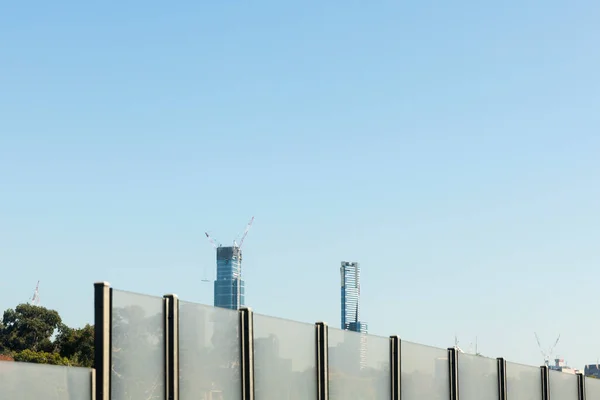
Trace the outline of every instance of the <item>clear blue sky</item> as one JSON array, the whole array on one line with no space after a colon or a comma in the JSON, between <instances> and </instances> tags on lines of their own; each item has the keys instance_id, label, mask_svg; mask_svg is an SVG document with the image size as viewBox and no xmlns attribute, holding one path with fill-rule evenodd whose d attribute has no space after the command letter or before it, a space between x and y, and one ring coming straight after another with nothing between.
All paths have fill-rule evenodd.
<instances>
[{"instance_id":1,"label":"clear blue sky","mask_svg":"<svg viewBox=\"0 0 600 400\"><path fill-rule=\"evenodd\" d=\"M596 1L526 1L486 2L462 0L453 2L187 1L172 3L140 1L95 5L79 2L7 2L0 16L0 308L5 309L27 300L40 279L42 305L59 310L67 323L78 326L93 320L93 281L109 280L113 287L157 295L174 292L185 300L212 303L212 285L200 282L207 267L214 276L214 252L202 233L209 229L222 243L230 243L254 214L257 220L245 243L244 264L249 303L257 312L310 322L322 320L339 325L339 261L356 260L362 264L362 313L375 335L399 334L404 339L442 347L452 346L455 333L464 348L477 336L482 353L538 366L542 361L532 332L538 331L546 347L561 333L557 353L579 367L600 357L596 300L600 284L600 52L600 4Z\"/></svg>"}]
</instances>

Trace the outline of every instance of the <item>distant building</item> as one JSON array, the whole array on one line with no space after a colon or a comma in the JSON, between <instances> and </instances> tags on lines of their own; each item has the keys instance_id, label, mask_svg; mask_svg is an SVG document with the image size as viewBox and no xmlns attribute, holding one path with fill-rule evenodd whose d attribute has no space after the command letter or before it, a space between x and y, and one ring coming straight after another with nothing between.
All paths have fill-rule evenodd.
<instances>
[{"instance_id":1,"label":"distant building","mask_svg":"<svg viewBox=\"0 0 600 400\"><path fill-rule=\"evenodd\" d=\"M549 369L557 371L566 373L575 374L579 371L566 365L564 359L555 358L555 364L553 365L548 365Z\"/></svg>"},{"instance_id":2,"label":"distant building","mask_svg":"<svg viewBox=\"0 0 600 400\"><path fill-rule=\"evenodd\" d=\"M349 322L347 330L358 332L366 334L368 333L368 325L366 322L362 322L358 321L360 322Z\"/></svg>"},{"instance_id":3,"label":"distant building","mask_svg":"<svg viewBox=\"0 0 600 400\"><path fill-rule=\"evenodd\" d=\"M584 375L586 376L595 377L600 379L600 366L597 364L589 364L584 367Z\"/></svg>"},{"instance_id":4,"label":"distant building","mask_svg":"<svg viewBox=\"0 0 600 400\"><path fill-rule=\"evenodd\" d=\"M355 344L358 347L359 363L361 369L366 368L367 356L367 343L368 323L360 321L360 268L359 263L342 261L340 270L341 280L341 329L361 333L360 342Z\"/></svg>"},{"instance_id":5,"label":"distant building","mask_svg":"<svg viewBox=\"0 0 600 400\"><path fill-rule=\"evenodd\" d=\"M341 329L354 331L358 332L367 333L367 324L360 321L360 268L359 263L342 261L340 270L341 280Z\"/></svg>"},{"instance_id":6,"label":"distant building","mask_svg":"<svg viewBox=\"0 0 600 400\"><path fill-rule=\"evenodd\" d=\"M241 276L242 258L242 253L240 248L236 246L228 246L226 247L218 247L216 252L217 270L217 276L214 282L214 306L224 308L235 310L245 305L245 288L244 281Z\"/></svg>"}]
</instances>

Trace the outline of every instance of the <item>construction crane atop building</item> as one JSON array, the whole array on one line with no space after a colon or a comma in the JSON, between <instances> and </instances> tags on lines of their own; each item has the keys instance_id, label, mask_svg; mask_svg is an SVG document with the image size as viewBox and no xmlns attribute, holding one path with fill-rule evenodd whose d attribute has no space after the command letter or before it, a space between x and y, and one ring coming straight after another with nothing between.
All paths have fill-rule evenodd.
<instances>
[{"instance_id":1,"label":"construction crane atop building","mask_svg":"<svg viewBox=\"0 0 600 400\"><path fill-rule=\"evenodd\" d=\"M214 240L215 239L211 237L208 232L205 232L205 234L210 243L215 249L222 246L221 245L219 242L218 242Z\"/></svg>"},{"instance_id":2,"label":"construction crane atop building","mask_svg":"<svg viewBox=\"0 0 600 400\"><path fill-rule=\"evenodd\" d=\"M235 239L234 242L234 246L236 246L241 249L243 245L243 243L252 225L254 220L254 216L253 215L251 219L248 223L244 231L240 240L239 246L237 245Z\"/></svg>"},{"instance_id":3,"label":"construction crane atop building","mask_svg":"<svg viewBox=\"0 0 600 400\"><path fill-rule=\"evenodd\" d=\"M204 232L211 245L216 249L222 246L221 245L221 244L213 239L209 234L208 232ZM200 281L204 283L209 283L210 281L208 278L209 274L208 270L208 266L204 268L204 272L203 277Z\"/></svg>"},{"instance_id":4,"label":"construction crane atop building","mask_svg":"<svg viewBox=\"0 0 600 400\"><path fill-rule=\"evenodd\" d=\"M217 281L229 281L233 284L235 282L237 299L233 300L233 292L230 302L223 302L224 295L223 290L223 285L218 285L215 282L215 307L220 306L227 308L235 308L239 309L241 305L242 266L242 247L254 220L253 216L245 227L238 244L237 237L233 242L233 246L223 246L212 237L208 232L204 232L209 242L217 252ZM201 282L210 282L207 277ZM217 301L218 298L222 300Z\"/></svg>"},{"instance_id":5,"label":"construction crane atop building","mask_svg":"<svg viewBox=\"0 0 600 400\"><path fill-rule=\"evenodd\" d=\"M254 220L254 216L253 216L248 223L241 237L239 244L237 242L237 237L233 242L233 246L238 248L241 249L243 245L245 239L252 225ZM222 245L222 244L211 236L208 232L205 232L205 235L209 241L212 246L216 249L223 246Z\"/></svg>"},{"instance_id":6,"label":"construction crane atop building","mask_svg":"<svg viewBox=\"0 0 600 400\"><path fill-rule=\"evenodd\" d=\"M550 359L560 339L560 333L558 336L556 340L553 345L549 348L545 350L542 346L538 335L535 331L534 334L539 348L544 360L544 365L549 366L550 364Z\"/></svg>"},{"instance_id":7,"label":"construction crane atop building","mask_svg":"<svg viewBox=\"0 0 600 400\"><path fill-rule=\"evenodd\" d=\"M30 304L33 305L38 306L40 305L39 286L40 282L38 279L34 293L31 299L30 300Z\"/></svg>"},{"instance_id":8,"label":"construction crane atop building","mask_svg":"<svg viewBox=\"0 0 600 400\"><path fill-rule=\"evenodd\" d=\"M240 266L237 272L233 273L234 280L236 280L237 292L236 296L237 298L237 307L239 310L241 299L241 249L243 245L249 231L252 226L254 220L254 216L252 216L245 229L242 234L238 244L237 237L233 242L233 254L238 254ZM207 232L205 234L210 243L217 251L217 259L219 256L219 251L226 249ZM207 275L208 275L207 271L206 271L204 280L203 278L201 282L210 282Z\"/></svg>"}]
</instances>

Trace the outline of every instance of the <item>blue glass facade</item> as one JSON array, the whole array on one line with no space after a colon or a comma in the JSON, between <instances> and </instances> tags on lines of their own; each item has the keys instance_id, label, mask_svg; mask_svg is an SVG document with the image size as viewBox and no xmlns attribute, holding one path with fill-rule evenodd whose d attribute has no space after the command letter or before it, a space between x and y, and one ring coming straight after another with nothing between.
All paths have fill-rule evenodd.
<instances>
[{"instance_id":1,"label":"blue glass facade","mask_svg":"<svg viewBox=\"0 0 600 400\"><path fill-rule=\"evenodd\" d=\"M358 262L348 262L342 261L340 270L341 278L341 329L349 330L366 333L366 324L360 322L360 267Z\"/></svg>"},{"instance_id":2,"label":"blue glass facade","mask_svg":"<svg viewBox=\"0 0 600 400\"><path fill-rule=\"evenodd\" d=\"M358 321L360 322L350 322L347 329L351 331L363 333L365 334L368 333L368 325L366 322L362 322Z\"/></svg>"},{"instance_id":3,"label":"blue glass facade","mask_svg":"<svg viewBox=\"0 0 600 400\"><path fill-rule=\"evenodd\" d=\"M228 247L217 247L217 274L214 284L214 306L229 309L236 310L240 307L245 306L245 286L241 275L242 253L238 246L230 246Z\"/></svg>"},{"instance_id":4,"label":"blue glass facade","mask_svg":"<svg viewBox=\"0 0 600 400\"><path fill-rule=\"evenodd\" d=\"M366 336L368 329L368 325L360 320L360 265L356 262L348 262L342 261L340 270L341 278L341 329L357 332L361 333L360 338L358 355L359 357L359 364L361 369L366 368L367 352L367 343Z\"/></svg>"}]
</instances>

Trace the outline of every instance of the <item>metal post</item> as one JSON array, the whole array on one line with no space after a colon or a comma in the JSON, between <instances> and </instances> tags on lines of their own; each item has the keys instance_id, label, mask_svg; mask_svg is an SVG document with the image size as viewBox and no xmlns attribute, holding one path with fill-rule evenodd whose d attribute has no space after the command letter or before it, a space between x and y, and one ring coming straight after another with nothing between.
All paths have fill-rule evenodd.
<instances>
[{"instance_id":1,"label":"metal post","mask_svg":"<svg viewBox=\"0 0 600 400\"><path fill-rule=\"evenodd\" d=\"M94 284L94 358L95 380L95 396L96 400L110 400L111 394L111 387L110 383L111 375L111 348L112 342L111 338L112 332L111 326L112 320L112 289L108 282L98 282Z\"/></svg>"},{"instance_id":2,"label":"metal post","mask_svg":"<svg viewBox=\"0 0 600 400\"><path fill-rule=\"evenodd\" d=\"M581 400L586 400L585 376L585 375L581 373L577 373L578 387L578 399Z\"/></svg>"},{"instance_id":3,"label":"metal post","mask_svg":"<svg viewBox=\"0 0 600 400\"><path fill-rule=\"evenodd\" d=\"M401 339L397 336L390 336L390 362L391 400L401 400Z\"/></svg>"},{"instance_id":4,"label":"metal post","mask_svg":"<svg viewBox=\"0 0 600 400\"><path fill-rule=\"evenodd\" d=\"M240 345L241 367L241 378L242 400L254 400L254 352L253 329L253 313L250 308L244 307L239 310Z\"/></svg>"},{"instance_id":5,"label":"metal post","mask_svg":"<svg viewBox=\"0 0 600 400\"><path fill-rule=\"evenodd\" d=\"M91 370L90 377L90 386L91 390L90 399L92 400L96 400L96 370L92 368Z\"/></svg>"},{"instance_id":6,"label":"metal post","mask_svg":"<svg viewBox=\"0 0 600 400\"><path fill-rule=\"evenodd\" d=\"M316 353L316 358L317 390L317 400L329 400L328 361L328 325L323 322L316 322L315 327Z\"/></svg>"},{"instance_id":7,"label":"metal post","mask_svg":"<svg viewBox=\"0 0 600 400\"><path fill-rule=\"evenodd\" d=\"M456 348L452 347L453 348L448 348L448 356L449 378L449 400L459 400L459 392L458 369L458 352Z\"/></svg>"},{"instance_id":8,"label":"metal post","mask_svg":"<svg viewBox=\"0 0 600 400\"><path fill-rule=\"evenodd\" d=\"M550 400L549 378L549 369L547 365L545 365L540 367L541 377L542 400Z\"/></svg>"},{"instance_id":9,"label":"metal post","mask_svg":"<svg viewBox=\"0 0 600 400\"><path fill-rule=\"evenodd\" d=\"M497 360L498 387L498 400L507 400L507 390L506 367L506 359L499 357Z\"/></svg>"},{"instance_id":10,"label":"metal post","mask_svg":"<svg viewBox=\"0 0 600 400\"><path fill-rule=\"evenodd\" d=\"M165 398L168 400L178 400L179 396L179 334L178 330L179 324L179 300L176 294L163 295L164 313L164 330L165 378Z\"/></svg>"}]
</instances>

